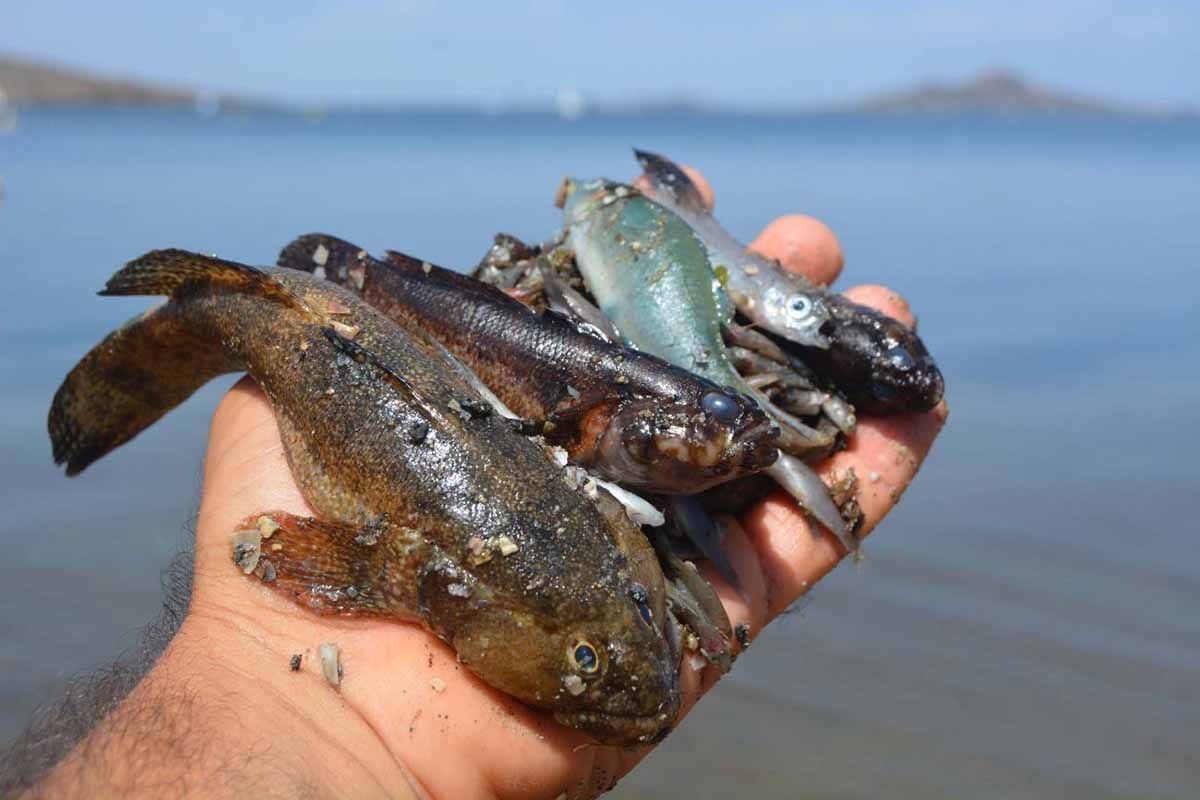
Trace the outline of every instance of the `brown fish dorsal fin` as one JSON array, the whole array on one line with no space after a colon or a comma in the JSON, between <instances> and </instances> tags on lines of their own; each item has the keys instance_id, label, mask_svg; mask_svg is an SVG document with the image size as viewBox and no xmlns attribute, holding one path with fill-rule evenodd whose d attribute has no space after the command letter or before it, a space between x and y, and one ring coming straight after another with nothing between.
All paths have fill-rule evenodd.
<instances>
[{"instance_id":1,"label":"brown fish dorsal fin","mask_svg":"<svg viewBox=\"0 0 1200 800\"><path fill-rule=\"evenodd\" d=\"M111 277L99 294L103 296L147 295L164 295L176 297L199 289L236 292L255 295L274 300L306 312L312 312L303 301L286 289L266 272L252 266L178 249L154 250L128 263Z\"/></svg>"},{"instance_id":2,"label":"brown fish dorsal fin","mask_svg":"<svg viewBox=\"0 0 1200 800\"><path fill-rule=\"evenodd\" d=\"M471 296L487 302L497 303L504 307L519 308L522 312L532 314L536 312L497 287L469 276L408 255L394 250L386 250L386 259L385 266L412 275L419 274L427 276L440 285L462 294Z\"/></svg>"},{"instance_id":3,"label":"brown fish dorsal fin","mask_svg":"<svg viewBox=\"0 0 1200 800\"><path fill-rule=\"evenodd\" d=\"M350 268L370 258L365 250L352 243L331 235L320 233L311 233L297 237L280 251L276 261L277 266L311 273L319 268L323 269L326 277L344 285Z\"/></svg>"},{"instance_id":4,"label":"brown fish dorsal fin","mask_svg":"<svg viewBox=\"0 0 1200 800\"><path fill-rule=\"evenodd\" d=\"M664 156L634 148L634 155L657 192L667 195L681 208L697 214L705 214L710 213L699 191L688 175L676 164Z\"/></svg>"}]
</instances>

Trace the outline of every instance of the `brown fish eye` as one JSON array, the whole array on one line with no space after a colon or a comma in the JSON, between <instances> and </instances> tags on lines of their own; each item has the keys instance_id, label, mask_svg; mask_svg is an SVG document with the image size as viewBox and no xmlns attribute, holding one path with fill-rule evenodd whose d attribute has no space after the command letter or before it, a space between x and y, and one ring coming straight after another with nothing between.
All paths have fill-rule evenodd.
<instances>
[{"instance_id":1,"label":"brown fish eye","mask_svg":"<svg viewBox=\"0 0 1200 800\"><path fill-rule=\"evenodd\" d=\"M580 672L586 675L594 675L599 671L600 665L600 659L595 649L588 642L578 642L571 651L571 656L574 663Z\"/></svg>"},{"instance_id":2,"label":"brown fish eye","mask_svg":"<svg viewBox=\"0 0 1200 800\"><path fill-rule=\"evenodd\" d=\"M701 400L702 408L718 420L724 422L730 422L736 419L739 411L737 402L727 394L713 391L704 395Z\"/></svg>"}]
</instances>

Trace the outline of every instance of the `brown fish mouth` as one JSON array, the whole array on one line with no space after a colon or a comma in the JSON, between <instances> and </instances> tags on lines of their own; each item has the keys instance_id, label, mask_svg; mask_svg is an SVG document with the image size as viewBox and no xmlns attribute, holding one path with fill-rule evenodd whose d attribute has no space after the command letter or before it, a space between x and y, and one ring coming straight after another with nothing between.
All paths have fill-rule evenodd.
<instances>
[{"instance_id":1,"label":"brown fish mouth","mask_svg":"<svg viewBox=\"0 0 1200 800\"><path fill-rule=\"evenodd\" d=\"M630 746L656 743L668 734L677 715L678 702L673 707L663 710L651 715L621 715L595 711L561 711L554 714L556 720L563 725L586 732L602 744Z\"/></svg>"}]
</instances>

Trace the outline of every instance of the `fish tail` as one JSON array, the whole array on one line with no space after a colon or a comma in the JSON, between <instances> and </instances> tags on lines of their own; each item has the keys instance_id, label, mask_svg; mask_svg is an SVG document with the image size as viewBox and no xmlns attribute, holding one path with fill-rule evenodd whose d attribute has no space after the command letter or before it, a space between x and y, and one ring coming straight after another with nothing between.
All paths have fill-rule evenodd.
<instances>
[{"instance_id":1,"label":"fish tail","mask_svg":"<svg viewBox=\"0 0 1200 800\"><path fill-rule=\"evenodd\" d=\"M297 307L303 307L302 302L265 272L252 266L178 249L154 250L128 263L111 277L99 294L103 296L160 295L179 297L197 290L218 288L226 291L251 293Z\"/></svg>"},{"instance_id":2,"label":"fish tail","mask_svg":"<svg viewBox=\"0 0 1200 800\"><path fill-rule=\"evenodd\" d=\"M66 464L66 475L73 476L107 453L125 443L183 401L211 378L238 368L226 350L193 332L194 328L185 323L176 304L168 303L129 321L91 350L70 372L54 396L48 416L48 427L55 464Z\"/></svg>"},{"instance_id":3,"label":"fish tail","mask_svg":"<svg viewBox=\"0 0 1200 800\"><path fill-rule=\"evenodd\" d=\"M656 189L669 197L682 208L694 213L703 214L708 212L703 197L689 176L676 164L664 156L634 148L635 157L645 172L646 176Z\"/></svg>"}]
</instances>

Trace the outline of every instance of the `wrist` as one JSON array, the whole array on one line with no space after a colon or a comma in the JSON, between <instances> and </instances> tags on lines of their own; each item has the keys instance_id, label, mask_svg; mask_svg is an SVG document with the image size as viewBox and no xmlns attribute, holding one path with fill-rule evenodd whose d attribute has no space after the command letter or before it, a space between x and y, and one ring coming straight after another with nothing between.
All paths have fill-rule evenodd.
<instances>
[{"instance_id":1,"label":"wrist","mask_svg":"<svg viewBox=\"0 0 1200 800\"><path fill-rule=\"evenodd\" d=\"M394 759L367 723L322 677L315 643L290 642L287 630L272 630L246 618L192 611L165 653L130 696L34 790L57 796L159 796L167 791L198 796L303 796L416 797L404 766ZM301 671L291 671L290 654L307 651Z\"/></svg>"}]
</instances>

